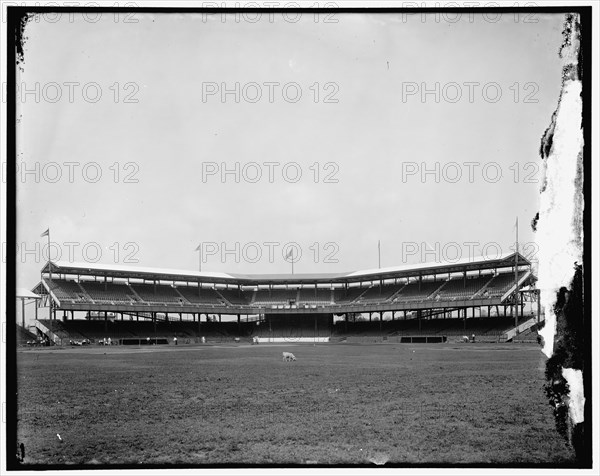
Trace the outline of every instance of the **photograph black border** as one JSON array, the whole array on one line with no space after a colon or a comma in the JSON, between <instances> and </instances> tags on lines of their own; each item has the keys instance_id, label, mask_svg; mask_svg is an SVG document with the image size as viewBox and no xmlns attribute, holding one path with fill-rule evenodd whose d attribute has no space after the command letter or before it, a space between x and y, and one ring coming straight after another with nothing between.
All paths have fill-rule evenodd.
<instances>
[{"instance_id":1,"label":"photograph black border","mask_svg":"<svg viewBox=\"0 0 600 476\"><path fill-rule=\"evenodd\" d=\"M7 162L6 239L7 246L6 273L6 399L6 454L8 470L50 470L163 469L260 468L375 468L370 464L313 465L291 464L263 464L255 465L233 464L100 464L96 465L60 464L19 464L14 457L17 439L17 345L15 340L16 330L16 255L12 255L17 243L16 161L17 157L16 123L16 79L19 56L24 54L27 18L30 14L61 13L158 13L178 14L293 13L385 14L444 13L519 13L560 14L575 13L579 15L581 27L581 53L582 86L583 170L583 195L584 199L583 220L584 237L583 242L584 300L584 343L587 350L583 374L586 404L584 424L587 436L587 457L573 465L558 466L554 464L513 464L500 466L495 464L386 464L383 468L548 468L592 468L592 462L592 354L592 311L591 306L592 284L592 228L592 161L591 157L592 143L591 129L592 125L592 6L563 5L559 6L519 7L419 8L374 7L304 8L264 8L132 7L73 7L7 6L7 126L6 149ZM540 129L540 139L543 133Z\"/></svg>"}]
</instances>

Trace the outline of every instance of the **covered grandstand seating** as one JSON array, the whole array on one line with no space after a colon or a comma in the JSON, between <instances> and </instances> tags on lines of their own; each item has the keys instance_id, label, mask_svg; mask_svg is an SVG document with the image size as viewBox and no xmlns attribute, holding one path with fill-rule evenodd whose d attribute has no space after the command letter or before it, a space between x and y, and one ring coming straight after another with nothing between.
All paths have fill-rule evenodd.
<instances>
[{"instance_id":1,"label":"covered grandstand seating","mask_svg":"<svg viewBox=\"0 0 600 476\"><path fill-rule=\"evenodd\" d=\"M401 266L343 273L259 274L253 275L100 265L49 262L42 271L42 281L34 288L46 305L51 304L51 316L63 310L63 320L50 329L38 327L38 331L93 339L108 335L114 338L142 338L148 334L169 338L169 334L178 333L187 338L199 338L199 325L206 337L227 338L260 333L274 337L284 337L288 334L314 336L316 319L319 338L334 331L333 320L343 319L343 335L355 332L378 338L411 335L419 336L454 335L461 337L467 332L495 339L515 324L511 317L501 318L514 303L510 292L514 285L515 259L519 267L520 289L524 297L520 314L533 312L540 291L533 289L536 277L531 274L531 264L523 256L512 254L493 260L485 259L467 262ZM384 315L386 319L364 322L362 317ZM342 328L338 322L335 327L336 334ZM198 324L198 315L207 321Z\"/></svg>"},{"instance_id":2,"label":"covered grandstand seating","mask_svg":"<svg viewBox=\"0 0 600 476\"><path fill-rule=\"evenodd\" d=\"M175 336L192 339L202 336L216 338L244 336L248 336L254 323L236 322L218 323L212 322L202 322L199 330L198 322L182 321L159 321L155 324L150 321L116 320L112 321L75 319L77 320L53 321L52 326L53 332L60 338L64 340L79 340L88 339L94 343L110 336L115 343L117 339L130 338L148 338L161 337L171 339ZM50 329L50 320L39 320L44 325Z\"/></svg>"},{"instance_id":3,"label":"covered grandstand seating","mask_svg":"<svg viewBox=\"0 0 600 476\"><path fill-rule=\"evenodd\" d=\"M500 342L507 330L514 328L514 317L486 317L484 318L469 318L465 320L456 318L446 319L421 319L420 324L418 319L412 319L389 321L368 321L348 322L338 321L334 327L334 335L341 337L346 336L381 337L389 338L407 336L445 336L452 340L456 340L465 335L475 334L476 340L491 342ZM519 319L519 323L525 322L529 317L523 317Z\"/></svg>"}]
</instances>

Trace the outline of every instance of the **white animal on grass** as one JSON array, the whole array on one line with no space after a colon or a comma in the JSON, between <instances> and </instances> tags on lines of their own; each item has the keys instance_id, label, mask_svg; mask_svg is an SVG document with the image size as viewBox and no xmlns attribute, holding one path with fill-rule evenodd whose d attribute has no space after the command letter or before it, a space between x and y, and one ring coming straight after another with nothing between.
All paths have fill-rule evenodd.
<instances>
[{"instance_id":1,"label":"white animal on grass","mask_svg":"<svg viewBox=\"0 0 600 476\"><path fill-rule=\"evenodd\" d=\"M296 361L296 358L293 353L287 352L283 352L283 361Z\"/></svg>"}]
</instances>

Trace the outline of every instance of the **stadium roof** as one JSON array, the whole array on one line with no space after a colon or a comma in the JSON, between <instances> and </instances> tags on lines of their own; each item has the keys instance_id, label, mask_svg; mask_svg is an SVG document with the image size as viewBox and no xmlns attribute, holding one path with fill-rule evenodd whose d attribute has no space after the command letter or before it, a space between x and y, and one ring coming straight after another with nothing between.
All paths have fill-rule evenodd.
<instances>
[{"instance_id":1,"label":"stadium roof","mask_svg":"<svg viewBox=\"0 0 600 476\"><path fill-rule=\"evenodd\" d=\"M41 296L25 288L17 288L16 293L16 298L33 299L41 299Z\"/></svg>"},{"instance_id":2,"label":"stadium roof","mask_svg":"<svg viewBox=\"0 0 600 476\"><path fill-rule=\"evenodd\" d=\"M104 276L116 278L133 278L151 280L176 281L189 281L231 285L292 284L323 284L374 281L385 279L401 278L444 274L512 267L515 262L515 252L492 257L484 257L466 258L453 261L424 263L340 273L262 274L246 274L184 270L131 266L82 263L61 261L48 262L42 269L42 273L50 273L50 264L53 272L60 274L96 276ZM531 262L518 253L518 266L529 266Z\"/></svg>"}]
</instances>

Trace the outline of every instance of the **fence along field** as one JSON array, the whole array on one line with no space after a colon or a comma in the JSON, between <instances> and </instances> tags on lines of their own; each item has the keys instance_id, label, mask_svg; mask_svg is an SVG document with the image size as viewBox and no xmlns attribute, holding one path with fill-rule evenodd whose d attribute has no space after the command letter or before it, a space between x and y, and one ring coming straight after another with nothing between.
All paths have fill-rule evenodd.
<instances>
[{"instance_id":1,"label":"fence along field","mask_svg":"<svg viewBox=\"0 0 600 476\"><path fill-rule=\"evenodd\" d=\"M171 346L167 348L90 348L34 349L18 351L18 441L26 447L25 465L48 464L180 464L184 465L241 464L490 464L570 466L574 458L555 429L553 416L543 392L544 358L536 344L390 344L368 345L336 344L276 344L254 346L242 345ZM282 351L293 352L297 359L292 365L282 361Z\"/></svg>"}]
</instances>

